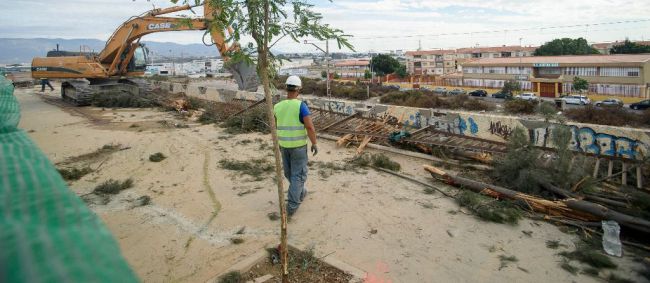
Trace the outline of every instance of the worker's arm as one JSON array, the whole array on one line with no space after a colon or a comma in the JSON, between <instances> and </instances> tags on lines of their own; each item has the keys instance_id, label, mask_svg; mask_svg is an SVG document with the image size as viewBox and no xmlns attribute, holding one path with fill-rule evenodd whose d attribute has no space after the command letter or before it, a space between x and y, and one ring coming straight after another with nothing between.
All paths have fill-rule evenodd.
<instances>
[{"instance_id":1,"label":"worker's arm","mask_svg":"<svg viewBox=\"0 0 650 283\"><path fill-rule=\"evenodd\" d=\"M316 134L316 131L314 125L310 116L305 116L303 119L304 124L309 138L313 146L317 144Z\"/></svg>"}]
</instances>

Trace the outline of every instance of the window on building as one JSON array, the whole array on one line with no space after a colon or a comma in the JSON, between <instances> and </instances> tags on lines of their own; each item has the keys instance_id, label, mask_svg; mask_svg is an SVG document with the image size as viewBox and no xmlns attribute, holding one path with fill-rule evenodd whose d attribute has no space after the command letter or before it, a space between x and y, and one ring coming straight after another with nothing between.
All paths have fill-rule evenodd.
<instances>
[{"instance_id":1,"label":"window on building","mask_svg":"<svg viewBox=\"0 0 650 283\"><path fill-rule=\"evenodd\" d=\"M472 58L481 58L482 56L482 54L480 53L472 53Z\"/></svg>"},{"instance_id":2,"label":"window on building","mask_svg":"<svg viewBox=\"0 0 650 283\"><path fill-rule=\"evenodd\" d=\"M568 67L564 68L564 74L566 75L581 76L597 76L597 68L595 67Z\"/></svg>"},{"instance_id":3,"label":"window on building","mask_svg":"<svg viewBox=\"0 0 650 283\"><path fill-rule=\"evenodd\" d=\"M615 77L638 77L640 74L640 68L636 68L614 67L602 67L604 68L600 68L600 76Z\"/></svg>"},{"instance_id":4,"label":"window on building","mask_svg":"<svg viewBox=\"0 0 650 283\"><path fill-rule=\"evenodd\" d=\"M506 67L485 67L484 69L484 73L497 74L505 74L506 72Z\"/></svg>"},{"instance_id":5,"label":"window on building","mask_svg":"<svg viewBox=\"0 0 650 283\"><path fill-rule=\"evenodd\" d=\"M414 62L414 67L418 68L421 67L422 67L422 62Z\"/></svg>"},{"instance_id":6,"label":"window on building","mask_svg":"<svg viewBox=\"0 0 650 283\"><path fill-rule=\"evenodd\" d=\"M463 67L463 72L469 74L478 74L483 73L481 67Z\"/></svg>"},{"instance_id":7,"label":"window on building","mask_svg":"<svg viewBox=\"0 0 650 283\"><path fill-rule=\"evenodd\" d=\"M507 67L506 72L507 74L524 75L528 75L532 73L532 68L528 67Z\"/></svg>"}]
</instances>

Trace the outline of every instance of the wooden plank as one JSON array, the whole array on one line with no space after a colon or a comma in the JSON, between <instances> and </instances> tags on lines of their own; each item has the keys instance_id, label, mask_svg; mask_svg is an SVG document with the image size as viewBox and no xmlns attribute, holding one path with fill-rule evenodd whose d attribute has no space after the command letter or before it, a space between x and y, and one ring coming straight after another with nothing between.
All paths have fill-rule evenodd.
<instances>
[{"instance_id":1,"label":"wooden plank","mask_svg":"<svg viewBox=\"0 0 650 283\"><path fill-rule=\"evenodd\" d=\"M642 175L642 171L641 164L639 164L636 168L636 173L637 187L638 189L642 189L643 188L643 184L642 180L643 176Z\"/></svg>"},{"instance_id":2,"label":"wooden plank","mask_svg":"<svg viewBox=\"0 0 650 283\"><path fill-rule=\"evenodd\" d=\"M593 178L597 178L598 176L599 171L600 167L600 158L596 158L596 161L593 174Z\"/></svg>"},{"instance_id":3,"label":"wooden plank","mask_svg":"<svg viewBox=\"0 0 650 283\"><path fill-rule=\"evenodd\" d=\"M627 183L627 163L623 162L622 163L622 172L621 183L622 185L626 185Z\"/></svg>"},{"instance_id":4,"label":"wooden plank","mask_svg":"<svg viewBox=\"0 0 650 283\"><path fill-rule=\"evenodd\" d=\"M364 136L363 140L357 149L357 155L359 155L363 153L363 151L368 143L369 143L372 138L373 137L368 136Z\"/></svg>"},{"instance_id":5,"label":"wooden plank","mask_svg":"<svg viewBox=\"0 0 650 283\"><path fill-rule=\"evenodd\" d=\"M350 134L346 134L338 140L336 142L337 146L341 146L346 143L349 139L350 139L355 135Z\"/></svg>"},{"instance_id":6,"label":"wooden plank","mask_svg":"<svg viewBox=\"0 0 650 283\"><path fill-rule=\"evenodd\" d=\"M612 176L613 172L613 161L611 160L609 160L608 165L608 171L607 176L610 177Z\"/></svg>"},{"instance_id":7,"label":"wooden plank","mask_svg":"<svg viewBox=\"0 0 650 283\"><path fill-rule=\"evenodd\" d=\"M350 120L358 116L360 114L358 113L354 113L340 120L338 120L328 125L321 129L317 129L320 131L326 131L332 127L340 124Z\"/></svg>"}]
</instances>

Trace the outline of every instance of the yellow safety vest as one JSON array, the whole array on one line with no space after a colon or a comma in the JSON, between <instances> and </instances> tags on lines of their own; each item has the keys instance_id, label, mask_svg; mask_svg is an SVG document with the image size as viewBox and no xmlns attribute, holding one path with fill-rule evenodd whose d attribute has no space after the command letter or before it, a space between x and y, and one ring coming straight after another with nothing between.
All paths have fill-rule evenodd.
<instances>
[{"instance_id":1,"label":"yellow safety vest","mask_svg":"<svg viewBox=\"0 0 650 283\"><path fill-rule=\"evenodd\" d=\"M288 99L277 103L274 107L274 113L277 123L277 133L279 141L279 145L284 148L295 148L307 145L307 132L303 123L300 122L300 108L303 101L296 99Z\"/></svg>"}]
</instances>

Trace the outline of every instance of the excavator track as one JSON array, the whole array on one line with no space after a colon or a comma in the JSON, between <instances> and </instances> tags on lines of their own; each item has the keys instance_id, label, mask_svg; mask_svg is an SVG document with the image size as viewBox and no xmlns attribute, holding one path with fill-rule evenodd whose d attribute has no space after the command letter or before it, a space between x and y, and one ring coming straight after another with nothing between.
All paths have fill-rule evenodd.
<instances>
[{"instance_id":1,"label":"excavator track","mask_svg":"<svg viewBox=\"0 0 650 283\"><path fill-rule=\"evenodd\" d=\"M63 100L68 103L72 104L76 106L82 106L91 105L93 96L93 92L89 85L88 81L80 80L71 80L69 81L63 81L61 88L61 95Z\"/></svg>"},{"instance_id":2,"label":"excavator track","mask_svg":"<svg viewBox=\"0 0 650 283\"><path fill-rule=\"evenodd\" d=\"M95 80L91 81L83 80L70 80L62 82L61 93L62 99L66 102L78 106L84 106L91 105L95 96L111 95L125 93L129 95L136 96L143 95L151 90L151 86L145 79L120 79L118 80Z\"/></svg>"}]
</instances>

